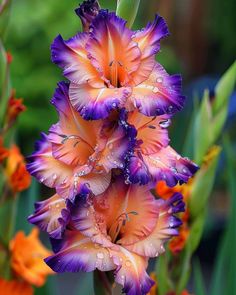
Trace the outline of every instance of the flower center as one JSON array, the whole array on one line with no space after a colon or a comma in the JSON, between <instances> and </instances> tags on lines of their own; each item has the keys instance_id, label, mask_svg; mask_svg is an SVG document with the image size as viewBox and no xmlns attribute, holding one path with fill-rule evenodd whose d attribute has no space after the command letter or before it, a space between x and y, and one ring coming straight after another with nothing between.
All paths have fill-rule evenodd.
<instances>
[{"instance_id":1,"label":"flower center","mask_svg":"<svg viewBox=\"0 0 236 295\"><path fill-rule=\"evenodd\" d=\"M127 213L125 212L121 214L117 217L115 221L111 226L108 233L111 238L111 241L114 243L116 243L117 240L119 240L119 236L121 233L121 229L125 227L126 223L130 221L130 215L131 215L135 216L139 214L135 211L131 211Z\"/></svg>"}]
</instances>

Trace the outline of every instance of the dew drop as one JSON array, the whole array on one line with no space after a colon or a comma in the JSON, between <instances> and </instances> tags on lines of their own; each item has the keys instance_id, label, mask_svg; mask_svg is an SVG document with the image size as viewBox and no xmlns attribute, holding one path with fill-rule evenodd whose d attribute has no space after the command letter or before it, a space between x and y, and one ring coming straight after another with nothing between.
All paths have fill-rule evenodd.
<instances>
[{"instance_id":1,"label":"dew drop","mask_svg":"<svg viewBox=\"0 0 236 295\"><path fill-rule=\"evenodd\" d=\"M97 258L99 259L103 259L104 258L104 254L100 252L98 253L97 254Z\"/></svg>"},{"instance_id":2,"label":"dew drop","mask_svg":"<svg viewBox=\"0 0 236 295\"><path fill-rule=\"evenodd\" d=\"M152 91L154 92L152 93L157 93L159 91L158 87L154 87Z\"/></svg>"},{"instance_id":3,"label":"dew drop","mask_svg":"<svg viewBox=\"0 0 236 295\"><path fill-rule=\"evenodd\" d=\"M157 83L162 83L163 82L163 78L161 77L159 77L156 79Z\"/></svg>"},{"instance_id":4,"label":"dew drop","mask_svg":"<svg viewBox=\"0 0 236 295\"><path fill-rule=\"evenodd\" d=\"M169 127L171 123L171 120L169 119L165 119L167 120L160 121L159 124L160 127L165 129Z\"/></svg>"},{"instance_id":5,"label":"dew drop","mask_svg":"<svg viewBox=\"0 0 236 295\"><path fill-rule=\"evenodd\" d=\"M57 176L56 174L53 174L53 179L56 180Z\"/></svg>"},{"instance_id":6,"label":"dew drop","mask_svg":"<svg viewBox=\"0 0 236 295\"><path fill-rule=\"evenodd\" d=\"M126 266L129 267L131 266L131 261L129 260L128 259L125 263Z\"/></svg>"}]
</instances>

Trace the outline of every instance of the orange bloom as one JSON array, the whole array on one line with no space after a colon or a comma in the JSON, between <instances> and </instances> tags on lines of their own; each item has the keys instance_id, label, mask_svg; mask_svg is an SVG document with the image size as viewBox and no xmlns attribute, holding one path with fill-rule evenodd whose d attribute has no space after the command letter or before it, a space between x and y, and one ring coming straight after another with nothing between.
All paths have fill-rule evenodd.
<instances>
[{"instance_id":1,"label":"orange bloom","mask_svg":"<svg viewBox=\"0 0 236 295\"><path fill-rule=\"evenodd\" d=\"M193 181L193 179L189 179L188 183L187 184L177 185L174 187L169 187L167 186L165 181L159 181L156 186L156 191L157 195L164 199L168 199L175 193L177 192L182 193L185 203L190 195Z\"/></svg>"},{"instance_id":2,"label":"orange bloom","mask_svg":"<svg viewBox=\"0 0 236 295\"><path fill-rule=\"evenodd\" d=\"M12 91L12 93L9 99L8 104L7 110L6 121L7 125L10 126L14 123L18 116L21 112L25 111L26 108L23 103L23 99L21 98L15 98L15 91Z\"/></svg>"},{"instance_id":3,"label":"orange bloom","mask_svg":"<svg viewBox=\"0 0 236 295\"><path fill-rule=\"evenodd\" d=\"M11 53L12 52L7 51L9 52L6 52L6 59L8 64L12 63L13 57Z\"/></svg>"},{"instance_id":4,"label":"orange bloom","mask_svg":"<svg viewBox=\"0 0 236 295\"><path fill-rule=\"evenodd\" d=\"M185 245L189 235L189 229L184 223L184 225L180 227L179 231L179 235L175 237L171 240L169 244L169 248L174 255L175 253L175 255L182 251Z\"/></svg>"},{"instance_id":5,"label":"orange bloom","mask_svg":"<svg viewBox=\"0 0 236 295\"><path fill-rule=\"evenodd\" d=\"M28 188L31 182L31 178L30 175L26 169L24 158L19 149L16 145L14 145L10 148L9 152L9 156L7 160L6 169L6 174L8 178L8 181L10 186L14 192L19 192Z\"/></svg>"},{"instance_id":6,"label":"orange bloom","mask_svg":"<svg viewBox=\"0 0 236 295\"><path fill-rule=\"evenodd\" d=\"M190 295L190 294L186 289L182 291L181 294L182 295ZM175 291L171 291L166 294L168 295L176 295L176 292Z\"/></svg>"},{"instance_id":7,"label":"orange bloom","mask_svg":"<svg viewBox=\"0 0 236 295\"><path fill-rule=\"evenodd\" d=\"M157 293L157 280L155 272L152 272L150 275L151 278L155 283L152 287L150 291L147 295L156 295Z\"/></svg>"},{"instance_id":8,"label":"orange bloom","mask_svg":"<svg viewBox=\"0 0 236 295\"><path fill-rule=\"evenodd\" d=\"M38 229L34 228L29 236L25 236L25 235L22 231L18 232L14 238L10 243L11 259L11 266L13 270L18 276L22 278L29 283L38 287L42 286L45 282L47 275L52 274L52 270L44 263L43 259L52 253L43 246L38 237L39 233Z\"/></svg>"},{"instance_id":9,"label":"orange bloom","mask_svg":"<svg viewBox=\"0 0 236 295\"><path fill-rule=\"evenodd\" d=\"M179 235L175 237L170 241L169 246L170 251L175 255L176 255L183 250L187 241L189 234L188 219L189 221L189 211L187 207L186 211L181 214L181 218L183 222L183 224L179 229ZM182 185L178 185L174 187L168 187L165 182L166 181L161 181L157 183L156 190L157 195L163 198L164 199L169 199L174 193L178 192L182 194L185 202L187 202L188 199L190 195L193 181L193 179L190 179L188 183Z\"/></svg>"},{"instance_id":10,"label":"orange bloom","mask_svg":"<svg viewBox=\"0 0 236 295\"><path fill-rule=\"evenodd\" d=\"M7 150L3 145L3 140L0 136L0 164L9 154L8 148Z\"/></svg>"},{"instance_id":11,"label":"orange bloom","mask_svg":"<svg viewBox=\"0 0 236 295\"><path fill-rule=\"evenodd\" d=\"M8 295L33 295L33 288L28 283L20 281L15 280L9 281L3 280L5 279L0 278L0 288L1 294Z\"/></svg>"}]
</instances>

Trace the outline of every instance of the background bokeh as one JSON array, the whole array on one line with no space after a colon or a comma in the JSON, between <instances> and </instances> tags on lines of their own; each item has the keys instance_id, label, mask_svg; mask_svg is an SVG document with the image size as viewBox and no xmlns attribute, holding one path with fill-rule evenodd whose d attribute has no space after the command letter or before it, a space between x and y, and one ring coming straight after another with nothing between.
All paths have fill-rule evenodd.
<instances>
[{"instance_id":1,"label":"background bokeh","mask_svg":"<svg viewBox=\"0 0 236 295\"><path fill-rule=\"evenodd\" d=\"M194 95L200 97L205 87L213 90L219 78L234 61L236 53L236 20L235 16L236 6L235 0L222 1L218 0L141 0L141 4L134 28L140 28L153 19L156 12L166 18L171 33L170 37L162 42L162 50L156 59L171 73L179 72L183 75L184 91L187 96L186 108L173 121L171 132L172 144L181 152L185 137L187 125L191 118L193 99ZM16 97L23 97L28 110L20 116L17 134L17 140L24 154L28 155L32 152L34 141L39 138L39 133L47 130L49 126L57 120L55 109L49 104L57 82L63 79L59 68L50 62L50 45L55 37L60 33L65 38L69 38L81 29L79 18L73 12L81 1L69 0L49 0L45 1L37 0L15 0L13 3L4 42L6 49L12 53L13 61L11 68L12 85L16 90ZM227 220L229 205L229 199L226 192L226 180L224 154L222 154L219 166L216 184L211 199L204 237L197 252L206 278L210 275L214 262L219 241ZM236 94L234 93L231 98L227 123L225 129L230 135L235 151L236 132L234 127L236 122ZM65 276L58 279L52 278L54 281L52 294L65 294L66 290L71 289L71 282L77 281L77 275ZM79 283L81 290L88 290L91 285L90 277L80 276ZM114 9L116 5L116 0L101 0L100 5L105 8ZM48 196L49 192L41 188L42 194L34 198L38 199ZM23 216L18 225L27 223ZM55 280L58 280L60 287L55 287ZM76 294L88 294L84 291ZM25 198L23 202L28 202Z\"/></svg>"}]
</instances>

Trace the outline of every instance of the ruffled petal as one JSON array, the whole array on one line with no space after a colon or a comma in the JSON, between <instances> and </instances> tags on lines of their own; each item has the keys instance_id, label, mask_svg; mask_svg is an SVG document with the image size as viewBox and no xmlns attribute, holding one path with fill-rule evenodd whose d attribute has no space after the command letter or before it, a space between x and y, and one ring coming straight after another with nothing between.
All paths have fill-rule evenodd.
<instances>
[{"instance_id":1,"label":"ruffled petal","mask_svg":"<svg viewBox=\"0 0 236 295\"><path fill-rule=\"evenodd\" d=\"M69 95L71 102L73 106L81 115L84 119L88 120L92 120L103 119L107 117L111 111L118 108L123 106L131 92L131 89L127 87L115 88L108 88L104 86L101 88L95 88L87 84L80 85L71 83L69 91Z\"/></svg>"},{"instance_id":2,"label":"ruffled petal","mask_svg":"<svg viewBox=\"0 0 236 295\"><path fill-rule=\"evenodd\" d=\"M125 167L125 163L127 155L132 152L135 145L136 139L136 131L135 127L128 124L126 115L123 109L118 116L117 121L108 121L108 123L105 121L102 127L101 137L99 140L100 143L104 138L106 140L105 147L101 150L97 164L98 166L103 167L104 170L108 172L113 168L119 168L123 169ZM105 125L112 125L110 127Z\"/></svg>"},{"instance_id":3,"label":"ruffled petal","mask_svg":"<svg viewBox=\"0 0 236 295\"><path fill-rule=\"evenodd\" d=\"M72 82L80 84L89 82L95 85L104 85L98 74L96 70L92 65L90 61L87 56L87 51L86 53L85 46L89 37L89 33L79 33L72 38L66 41L59 35L55 39L51 46L51 58L53 62L63 69L63 75L67 78Z\"/></svg>"},{"instance_id":4,"label":"ruffled petal","mask_svg":"<svg viewBox=\"0 0 236 295\"><path fill-rule=\"evenodd\" d=\"M35 176L38 180L50 188L54 188L63 184L66 184L73 175L73 169L68 165L55 159L52 154L52 147L46 135L42 133L41 138L36 144L36 151L27 159L31 162L27 164L27 168L31 175Z\"/></svg>"},{"instance_id":5,"label":"ruffled petal","mask_svg":"<svg viewBox=\"0 0 236 295\"><path fill-rule=\"evenodd\" d=\"M147 294L150 290L154 283L151 279L146 272L147 264L147 259L129 251L122 247L120 247L120 252L111 251L114 263L117 267L115 274L115 281L123 286L123 292L128 295L140 295Z\"/></svg>"},{"instance_id":6,"label":"ruffled petal","mask_svg":"<svg viewBox=\"0 0 236 295\"><path fill-rule=\"evenodd\" d=\"M167 241L172 237L178 235L178 231L177 228L182 224L181 220L174 216L173 214L184 211L185 203L181 200L183 199L182 194L176 193L167 201L160 199L155 202L158 204L159 210L158 219L155 227L153 231L150 235L143 239L141 239L137 242L131 245L127 245L125 248L136 253L139 255L147 257L157 257L165 251L163 244Z\"/></svg>"},{"instance_id":7,"label":"ruffled petal","mask_svg":"<svg viewBox=\"0 0 236 295\"><path fill-rule=\"evenodd\" d=\"M160 49L160 40L165 37L169 34L167 26L163 18L157 15L156 15L155 19L153 23L149 23L145 28L141 30L136 32L133 36L133 41L137 42L142 54L141 57L141 62L139 68L132 75L132 82L134 85L138 85L147 79L151 73L154 67L155 63L155 55Z\"/></svg>"},{"instance_id":8,"label":"ruffled petal","mask_svg":"<svg viewBox=\"0 0 236 295\"><path fill-rule=\"evenodd\" d=\"M115 87L118 87L126 85L130 78L130 74L137 70L139 66L141 53L136 42L132 41L132 31L126 27L126 21L120 18L113 13L110 13L106 10L100 10L99 15L92 21L91 28L90 38L86 45L86 46L91 62L106 82L109 83Z\"/></svg>"},{"instance_id":9,"label":"ruffled petal","mask_svg":"<svg viewBox=\"0 0 236 295\"><path fill-rule=\"evenodd\" d=\"M96 243L104 247L109 247L116 248L116 246L112 243L110 238L107 234L105 220L102 214L99 214L95 209L93 205L93 201L94 197L89 194L84 196L78 195L73 203L68 203L68 207L71 217L71 222L70 226L82 233L85 236L90 238L92 242Z\"/></svg>"},{"instance_id":10,"label":"ruffled petal","mask_svg":"<svg viewBox=\"0 0 236 295\"><path fill-rule=\"evenodd\" d=\"M60 82L54 94L52 101L52 103L56 108L59 115L59 122L53 125L50 129L48 138L52 144L52 148L53 156L57 159L69 165L77 166L78 165L83 165L87 163L89 158L94 152L95 147L97 143L98 135L99 131L101 127L101 122L97 121L89 122L83 119L72 107L70 103L68 95L69 85L64 82Z\"/></svg>"},{"instance_id":11,"label":"ruffled petal","mask_svg":"<svg viewBox=\"0 0 236 295\"><path fill-rule=\"evenodd\" d=\"M135 111L128 114L128 122L134 126L137 130L137 140L143 143L139 146L143 154L151 154L155 153L160 150L160 148L166 147L170 141L168 135L168 131L167 129L171 123L170 116L168 115L164 115L156 117L151 118L143 115L137 111Z\"/></svg>"},{"instance_id":12,"label":"ruffled petal","mask_svg":"<svg viewBox=\"0 0 236 295\"><path fill-rule=\"evenodd\" d=\"M147 80L137 86L133 87L133 91L131 95L128 100L127 106L130 110L133 104L133 108L137 108L141 113L147 116L158 116L164 114L172 114L182 109L185 99L185 98L181 93L181 76L177 75L170 76L164 69L160 64L156 63L156 64L151 74Z\"/></svg>"},{"instance_id":13,"label":"ruffled petal","mask_svg":"<svg viewBox=\"0 0 236 295\"><path fill-rule=\"evenodd\" d=\"M137 152L130 158L127 167L126 171L128 180L133 183L137 183L144 184L151 181L155 187L156 181L164 180L168 186L174 187L178 183L182 184L187 182L189 178L191 178L198 169L198 166L186 158L182 158L178 153L169 146L165 148L161 148L159 152L149 155L143 155ZM142 174L146 175L145 176L144 180L141 178Z\"/></svg>"},{"instance_id":14,"label":"ruffled petal","mask_svg":"<svg viewBox=\"0 0 236 295\"><path fill-rule=\"evenodd\" d=\"M152 23L148 23L146 27L143 29L135 32L132 39L136 42L137 42L140 49L142 53L142 57L143 59L150 56L151 55L155 55L160 49L160 40L169 35L167 25L164 19L158 15L156 15L154 20Z\"/></svg>"},{"instance_id":15,"label":"ruffled petal","mask_svg":"<svg viewBox=\"0 0 236 295\"><path fill-rule=\"evenodd\" d=\"M94 199L94 205L95 211L99 214L101 214L107 227L107 232L113 242L124 245L137 241L142 237L149 234L153 229L156 223L157 213L158 212L154 202L154 197L149 192L149 188L144 186L141 187L137 185L128 185L124 184L124 180L122 177L118 177L109 187L104 194L96 196Z\"/></svg>"},{"instance_id":16,"label":"ruffled petal","mask_svg":"<svg viewBox=\"0 0 236 295\"><path fill-rule=\"evenodd\" d=\"M57 239L60 239L65 228L70 219L68 210L66 210L66 204L64 199L57 194L55 194L50 198L40 202L35 203L35 211L33 215L29 216L28 221L38 226L40 229L49 233L50 237Z\"/></svg>"},{"instance_id":17,"label":"ruffled petal","mask_svg":"<svg viewBox=\"0 0 236 295\"><path fill-rule=\"evenodd\" d=\"M83 271L88 272L93 271L97 269L101 271L109 271L115 268L115 266L109 254L109 250L91 242L90 239L84 236L77 231L67 231L64 236L62 240L52 240L53 249L57 253L45 259L45 261L54 271L59 273L68 272L76 272Z\"/></svg>"}]
</instances>

